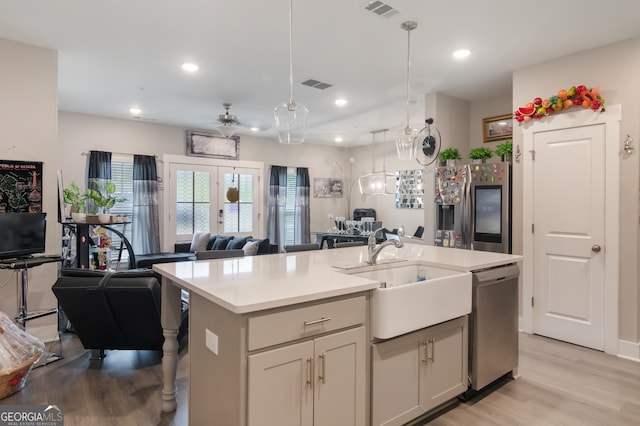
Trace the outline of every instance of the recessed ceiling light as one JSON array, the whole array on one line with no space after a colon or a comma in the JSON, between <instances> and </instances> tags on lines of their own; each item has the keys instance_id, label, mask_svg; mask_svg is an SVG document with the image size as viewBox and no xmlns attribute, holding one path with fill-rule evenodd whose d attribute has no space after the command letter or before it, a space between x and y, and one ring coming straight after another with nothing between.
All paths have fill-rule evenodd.
<instances>
[{"instance_id":1,"label":"recessed ceiling light","mask_svg":"<svg viewBox=\"0 0 640 426\"><path fill-rule=\"evenodd\" d=\"M465 49L461 49L453 52L453 56L460 59L465 58L469 56L471 52L469 50Z\"/></svg>"},{"instance_id":2,"label":"recessed ceiling light","mask_svg":"<svg viewBox=\"0 0 640 426\"><path fill-rule=\"evenodd\" d=\"M198 71L199 68L198 65L191 63L183 63L182 66L181 66L184 71L190 72L194 72Z\"/></svg>"},{"instance_id":3,"label":"recessed ceiling light","mask_svg":"<svg viewBox=\"0 0 640 426\"><path fill-rule=\"evenodd\" d=\"M258 127L251 127L250 130L254 132L257 132L261 129Z\"/></svg>"},{"instance_id":4,"label":"recessed ceiling light","mask_svg":"<svg viewBox=\"0 0 640 426\"><path fill-rule=\"evenodd\" d=\"M135 107L133 107L129 109L129 112L134 115L140 115L142 111L140 110L142 109Z\"/></svg>"},{"instance_id":5,"label":"recessed ceiling light","mask_svg":"<svg viewBox=\"0 0 640 426\"><path fill-rule=\"evenodd\" d=\"M337 136L335 139L335 143L336 142L338 143L343 142L343 138L341 136Z\"/></svg>"},{"instance_id":6,"label":"recessed ceiling light","mask_svg":"<svg viewBox=\"0 0 640 426\"><path fill-rule=\"evenodd\" d=\"M345 99L338 99L334 101L335 105L339 106L343 106L347 104L347 100Z\"/></svg>"}]
</instances>

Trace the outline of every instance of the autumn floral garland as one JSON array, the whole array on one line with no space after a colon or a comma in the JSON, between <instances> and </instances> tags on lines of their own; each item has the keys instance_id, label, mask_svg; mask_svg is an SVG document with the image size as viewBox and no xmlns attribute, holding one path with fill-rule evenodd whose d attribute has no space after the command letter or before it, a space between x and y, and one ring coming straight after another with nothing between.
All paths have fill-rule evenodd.
<instances>
[{"instance_id":1,"label":"autumn floral garland","mask_svg":"<svg viewBox=\"0 0 640 426\"><path fill-rule=\"evenodd\" d=\"M572 86L569 90L562 89L558 91L557 95L552 96L547 99L543 99L538 97L531 102L527 103L524 107L518 108L513 114L514 119L520 123L527 122L547 116L563 110L569 109L575 106L581 106L584 108L590 108L595 112L599 111L604 113L604 100L600 95L600 88L596 87L589 89L582 84L577 86Z\"/></svg>"}]
</instances>

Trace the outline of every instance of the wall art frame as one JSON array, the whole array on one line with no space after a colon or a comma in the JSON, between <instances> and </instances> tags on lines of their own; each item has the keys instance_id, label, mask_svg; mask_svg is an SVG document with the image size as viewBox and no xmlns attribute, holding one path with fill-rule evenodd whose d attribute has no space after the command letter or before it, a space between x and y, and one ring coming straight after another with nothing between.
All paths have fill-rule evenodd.
<instances>
[{"instance_id":1,"label":"wall art frame","mask_svg":"<svg viewBox=\"0 0 640 426\"><path fill-rule=\"evenodd\" d=\"M483 143L499 141L513 138L512 137L513 129L513 119L511 114L505 114L505 115L483 118Z\"/></svg>"},{"instance_id":2,"label":"wall art frame","mask_svg":"<svg viewBox=\"0 0 640 426\"><path fill-rule=\"evenodd\" d=\"M314 198L342 198L344 193L344 184L342 179L334 178L314 178L313 189Z\"/></svg>"},{"instance_id":3,"label":"wall art frame","mask_svg":"<svg viewBox=\"0 0 640 426\"><path fill-rule=\"evenodd\" d=\"M400 170L396 172L396 195L395 206L399 209L420 209L424 208L424 180L425 178L423 169L416 169L414 170Z\"/></svg>"},{"instance_id":4,"label":"wall art frame","mask_svg":"<svg viewBox=\"0 0 640 426\"><path fill-rule=\"evenodd\" d=\"M193 156L215 158L233 160L239 160L239 146L240 140L239 136L224 137L214 133L187 130L187 138L186 155Z\"/></svg>"}]
</instances>

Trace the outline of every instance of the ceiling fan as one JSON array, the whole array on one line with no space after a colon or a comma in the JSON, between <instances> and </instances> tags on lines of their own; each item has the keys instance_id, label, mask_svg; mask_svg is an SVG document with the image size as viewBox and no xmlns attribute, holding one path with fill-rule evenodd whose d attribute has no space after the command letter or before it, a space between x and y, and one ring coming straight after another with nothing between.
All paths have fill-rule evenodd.
<instances>
[{"instance_id":1,"label":"ceiling fan","mask_svg":"<svg viewBox=\"0 0 640 426\"><path fill-rule=\"evenodd\" d=\"M218 131L224 136L228 138L232 136L236 131L239 124L236 116L229 113L229 110L231 106L231 103L226 102L222 104L225 109L225 113L218 115L218 123L220 123L220 126L218 126Z\"/></svg>"}]
</instances>

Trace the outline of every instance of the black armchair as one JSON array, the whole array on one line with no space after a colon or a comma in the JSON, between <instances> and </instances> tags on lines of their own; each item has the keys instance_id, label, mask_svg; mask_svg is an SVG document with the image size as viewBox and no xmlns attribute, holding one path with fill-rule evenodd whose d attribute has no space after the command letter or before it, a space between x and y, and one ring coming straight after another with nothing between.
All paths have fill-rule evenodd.
<instances>
[{"instance_id":1,"label":"black armchair","mask_svg":"<svg viewBox=\"0 0 640 426\"><path fill-rule=\"evenodd\" d=\"M60 306L66 315L85 348L91 349L95 359L97 350L100 357L104 357L104 349L147 350L161 350L164 338L160 320L161 298L161 282L159 276L151 270L135 270L111 273L102 271L84 270L71 270L64 270L52 288ZM179 341L187 331L188 321L188 304L183 302L182 319L178 335Z\"/></svg>"}]
</instances>

